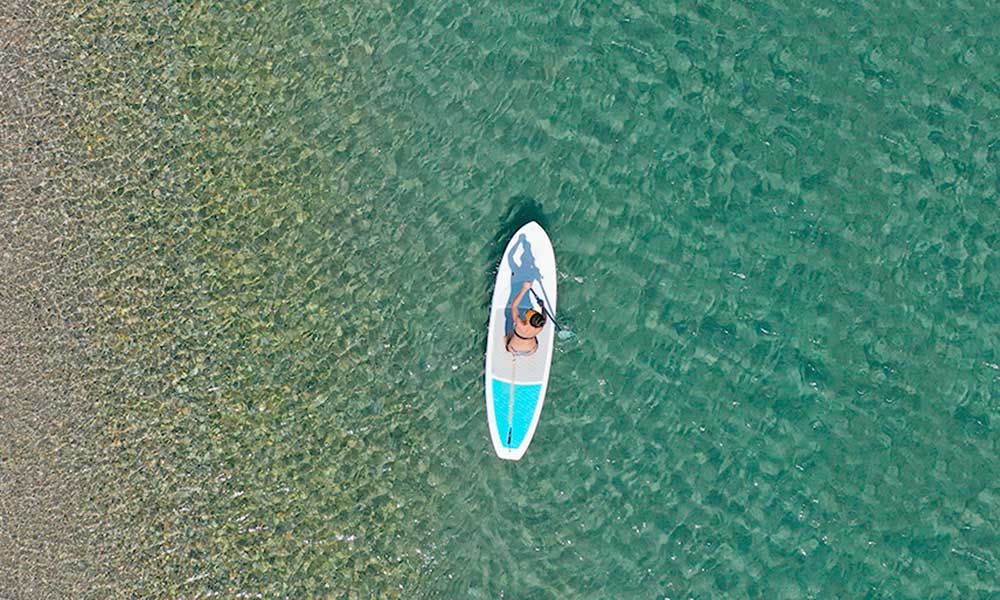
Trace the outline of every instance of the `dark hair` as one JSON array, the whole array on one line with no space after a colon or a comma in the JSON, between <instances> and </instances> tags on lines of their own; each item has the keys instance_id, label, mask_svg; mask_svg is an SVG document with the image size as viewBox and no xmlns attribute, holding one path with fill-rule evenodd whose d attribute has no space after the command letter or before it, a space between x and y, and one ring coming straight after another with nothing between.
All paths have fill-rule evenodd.
<instances>
[{"instance_id":1,"label":"dark hair","mask_svg":"<svg viewBox=\"0 0 1000 600\"><path fill-rule=\"evenodd\" d=\"M536 312L530 316L529 321L531 326L539 328L543 327L546 321L545 315L541 313Z\"/></svg>"}]
</instances>

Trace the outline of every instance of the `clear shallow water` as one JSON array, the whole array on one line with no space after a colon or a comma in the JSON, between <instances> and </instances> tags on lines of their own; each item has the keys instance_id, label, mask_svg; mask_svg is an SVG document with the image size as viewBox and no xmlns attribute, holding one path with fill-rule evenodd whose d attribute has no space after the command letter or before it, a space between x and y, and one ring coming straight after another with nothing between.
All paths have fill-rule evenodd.
<instances>
[{"instance_id":1,"label":"clear shallow water","mask_svg":"<svg viewBox=\"0 0 1000 600\"><path fill-rule=\"evenodd\" d=\"M123 482L115 509L142 553L135 590L148 594L446 598L985 597L998 593L998 392L996 243L1000 106L996 8L985 6L727 4L716 7L642 1L593 7L569 3L533 5L257 3L237 9L205 6L138 14L125 2L88 15L80 39L100 39L104 54L91 55L96 122L81 128L103 175L95 208L96 279L104 305L95 308L102 384L115 401L105 413ZM529 217L543 220L553 240L560 269L560 317L576 336L557 346L548 399L531 449L519 464L500 462L491 453L483 403L482 368L490 284L505 238Z\"/></svg>"}]
</instances>

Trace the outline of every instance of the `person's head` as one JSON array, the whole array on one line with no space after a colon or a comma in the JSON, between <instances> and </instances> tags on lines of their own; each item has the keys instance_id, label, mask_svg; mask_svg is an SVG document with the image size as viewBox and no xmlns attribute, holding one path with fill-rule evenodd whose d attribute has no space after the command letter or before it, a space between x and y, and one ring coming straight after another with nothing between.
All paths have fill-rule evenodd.
<instances>
[{"instance_id":1,"label":"person's head","mask_svg":"<svg viewBox=\"0 0 1000 600\"><path fill-rule=\"evenodd\" d=\"M530 326L537 328L541 328L545 325L546 319L545 314L537 312L533 310L527 311L526 320Z\"/></svg>"}]
</instances>

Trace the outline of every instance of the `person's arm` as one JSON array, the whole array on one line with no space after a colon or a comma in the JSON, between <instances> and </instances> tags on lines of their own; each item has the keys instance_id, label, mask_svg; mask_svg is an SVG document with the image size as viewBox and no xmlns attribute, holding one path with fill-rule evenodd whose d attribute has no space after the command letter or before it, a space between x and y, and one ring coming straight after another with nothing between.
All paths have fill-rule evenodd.
<instances>
[{"instance_id":1,"label":"person's arm","mask_svg":"<svg viewBox=\"0 0 1000 600\"><path fill-rule=\"evenodd\" d=\"M517 309L517 307L523 297L531 286L531 282L525 280L520 291L515 297L512 303L511 308L512 315L516 325L525 323L521 318Z\"/></svg>"}]
</instances>

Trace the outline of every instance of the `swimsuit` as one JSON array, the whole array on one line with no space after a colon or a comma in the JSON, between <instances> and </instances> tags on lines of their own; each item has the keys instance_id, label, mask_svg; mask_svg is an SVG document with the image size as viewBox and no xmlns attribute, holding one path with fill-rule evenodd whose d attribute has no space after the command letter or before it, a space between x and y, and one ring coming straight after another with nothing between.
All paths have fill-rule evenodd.
<instances>
[{"instance_id":1,"label":"swimsuit","mask_svg":"<svg viewBox=\"0 0 1000 600\"><path fill-rule=\"evenodd\" d=\"M524 357L533 355L537 350L539 345L536 336L530 337L524 337L517 333L516 329L511 331L511 334L523 340L535 340L535 347L530 350L517 350L510 347L511 336L507 335L507 340L505 346L506 350L516 357Z\"/></svg>"}]
</instances>

